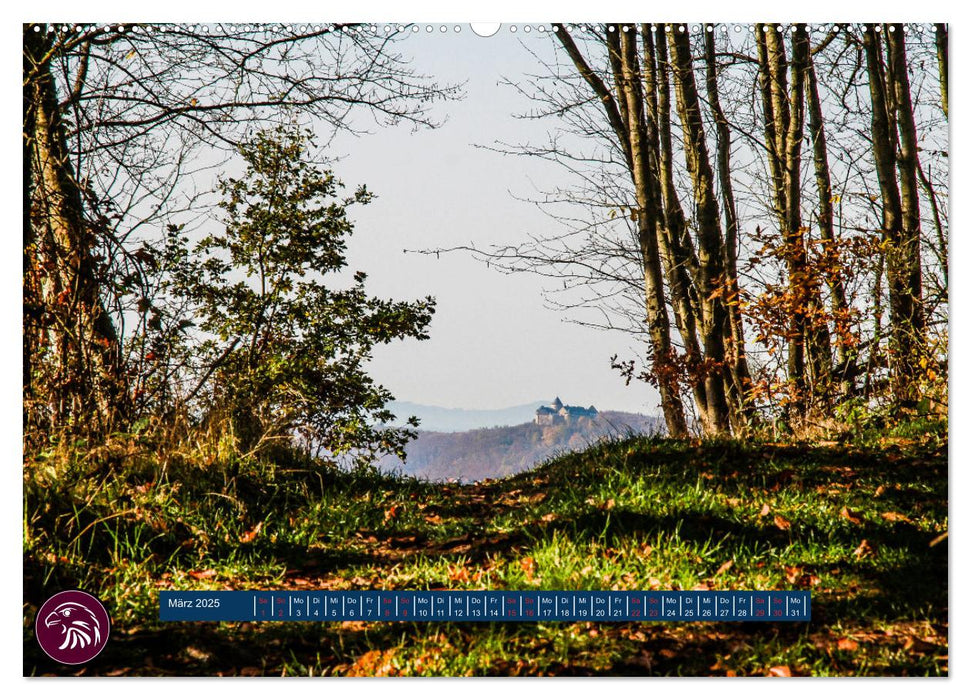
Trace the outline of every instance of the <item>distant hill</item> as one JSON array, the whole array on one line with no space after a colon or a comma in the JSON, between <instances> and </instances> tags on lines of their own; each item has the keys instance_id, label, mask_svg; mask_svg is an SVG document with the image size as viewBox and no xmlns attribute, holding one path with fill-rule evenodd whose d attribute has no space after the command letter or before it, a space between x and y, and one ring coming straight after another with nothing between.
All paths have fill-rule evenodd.
<instances>
[{"instance_id":1,"label":"distant hill","mask_svg":"<svg viewBox=\"0 0 971 700\"><path fill-rule=\"evenodd\" d=\"M623 436L631 434L652 434L664 431L663 419L639 414L603 410L595 419L583 421L580 425L539 426L531 422L511 426L475 429L462 432L419 431L419 436L407 446L407 461L403 463L395 457L385 457L378 466L387 471L397 471L434 481L451 480L468 482L511 475L530 469L538 463L557 454L579 450L607 436Z\"/></svg>"},{"instance_id":2,"label":"distant hill","mask_svg":"<svg viewBox=\"0 0 971 700\"><path fill-rule=\"evenodd\" d=\"M393 401L388 404L388 408L395 413L397 420L392 424L402 426L409 416L417 416L421 422L420 429L424 431L443 432L456 432L501 426L514 426L533 420L536 409L549 402L541 401L501 409L483 410L453 409L401 401Z\"/></svg>"}]
</instances>

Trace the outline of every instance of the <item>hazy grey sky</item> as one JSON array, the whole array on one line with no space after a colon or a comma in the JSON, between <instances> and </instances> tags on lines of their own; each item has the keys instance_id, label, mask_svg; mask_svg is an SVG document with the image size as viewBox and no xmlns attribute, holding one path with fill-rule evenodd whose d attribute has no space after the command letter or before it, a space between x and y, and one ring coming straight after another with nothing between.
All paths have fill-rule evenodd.
<instances>
[{"instance_id":1,"label":"hazy grey sky","mask_svg":"<svg viewBox=\"0 0 971 700\"><path fill-rule=\"evenodd\" d=\"M498 85L501 75L514 81L539 68L523 44L542 55L553 55L549 36L504 29L491 38L477 37L464 24L460 33L421 32L400 44L404 54L413 56L415 68L441 82L465 82L465 100L439 105L439 113L449 117L444 127L413 133L410 127L375 129L369 136L337 138L332 151L344 156L334 169L348 186L364 183L378 196L372 204L351 211L357 227L350 246L350 265L368 272L371 293L400 300L432 294L439 302L427 341L405 341L377 349L371 374L402 400L453 407L497 408L560 395L565 402L623 410L657 412L657 394L645 384L626 386L618 373L610 368L610 355L631 356L632 340L624 334L597 331L564 321L564 313L544 307L542 289L552 281L529 275L504 275L460 252L436 257L402 253L404 249L424 249L469 244L516 243L530 234L548 236L562 231L554 220L513 196L528 197L566 177L560 168L530 159L502 155L474 147L495 142L543 141L553 122L526 121L512 117L532 106L509 86Z\"/></svg>"}]
</instances>

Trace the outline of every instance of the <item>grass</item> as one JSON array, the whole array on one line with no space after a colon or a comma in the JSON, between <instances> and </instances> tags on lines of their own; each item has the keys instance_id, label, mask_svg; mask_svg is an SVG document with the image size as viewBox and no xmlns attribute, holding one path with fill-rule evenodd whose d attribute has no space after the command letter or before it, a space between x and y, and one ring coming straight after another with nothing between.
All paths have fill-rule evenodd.
<instances>
[{"instance_id":1,"label":"grass","mask_svg":"<svg viewBox=\"0 0 971 700\"><path fill-rule=\"evenodd\" d=\"M435 484L371 473L347 474L295 462L288 469L252 462L215 465L171 458L131 438L120 461L61 459L42 454L26 465L24 488L24 674L78 673L49 661L33 641L33 614L48 595L63 588L82 587L102 597L113 617L112 639L103 653L79 672L88 675L947 675L948 666L947 527L947 443L930 431L905 437L848 444L683 443L643 437L596 445L514 477L470 485ZM157 590L226 588L387 589L812 589L812 623L159 623Z\"/></svg>"}]
</instances>

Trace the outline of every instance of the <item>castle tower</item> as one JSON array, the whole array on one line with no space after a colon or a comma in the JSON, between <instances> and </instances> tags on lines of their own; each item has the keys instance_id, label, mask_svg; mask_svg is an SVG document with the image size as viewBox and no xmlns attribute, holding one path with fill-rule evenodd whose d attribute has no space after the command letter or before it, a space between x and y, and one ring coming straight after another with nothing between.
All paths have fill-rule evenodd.
<instances>
[{"instance_id":1,"label":"castle tower","mask_svg":"<svg viewBox=\"0 0 971 700\"><path fill-rule=\"evenodd\" d=\"M558 396L557 396L554 401L552 405L552 407L555 411L559 411L563 408L563 404Z\"/></svg>"}]
</instances>

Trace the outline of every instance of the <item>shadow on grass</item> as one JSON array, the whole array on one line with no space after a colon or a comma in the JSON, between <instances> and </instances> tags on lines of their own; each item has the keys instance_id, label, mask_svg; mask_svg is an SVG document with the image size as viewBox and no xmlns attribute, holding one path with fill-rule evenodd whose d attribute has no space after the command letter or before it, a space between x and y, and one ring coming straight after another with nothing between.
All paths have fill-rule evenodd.
<instances>
[{"instance_id":1,"label":"shadow on grass","mask_svg":"<svg viewBox=\"0 0 971 700\"><path fill-rule=\"evenodd\" d=\"M871 499L879 486L893 485L880 500L881 508L945 517L947 511L946 446L925 450L749 445L733 442L694 446L666 441L630 440L562 458L537 470L498 482L449 487L379 478L379 487L426 499L429 515L461 523L466 533L437 539L431 528L385 524L353 542L332 542L313 547L263 537L249 544L213 543L213 554L280 562L312 578L336 576L349 567L382 571L423 558L462 559L470 566L558 537L578 542L677 537L689 547L729 540L732 548L787 550L793 545L822 543L851 553L864 539L874 551L894 553L881 558L849 557L824 567L838 568L842 579L858 582L845 590L814 590L814 622L806 624L734 623L693 628L698 633L669 634L663 625L643 625L643 639L635 642L604 626L604 634L615 646L613 663L599 667L583 661L551 661L542 670L560 675L710 675L735 650L771 645L782 648L846 623L865 625L871 620L922 620L938 625L947 624L947 546L929 547L927 533L908 522L886 522L868 518L858 523L797 521L789 529L692 506L660 517L626 508L594 509L544 522L535 520L537 498L543 495L542 508L552 513L568 491L581 504L586 491L596 492L612 472L671 485L694 484L703 477L706 488L728 494L839 486L858 499ZM33 638L31 611L56 590L74 587L91 575L69 562L40 561L24 556L24 675L83 673L87 675L278 675L285 667L344 672L368 651L417 645L434 631L411 623L232 623L160 623L154 618L114 629L106 651L88 666L73 670L55 663L40 651ZM186 533L176 531L154 540L145 552L180 566L197 560L188 554L182 563L177 552ZM335 489L354 499L356 489L374 493L375 484L361 479L332 478L319 484L320 495ZM490 521L521 511L531 517L510 532L494 533ZM817 656L829 673L851 672L857 666L827 651ZM90 564L106 564L110 537L95 533ZM454 625L469 643L491 633L491 625ZM499 676L524 670L497 659L487 672ZM821 564L793 559L781 563L825 575ZM908 661L903 657L884 666L888 673L907 673ZM255 511L264 517L272 509L265 502ZM519 624L515 629L527 637L531 629Z\"/></svg>"}]
</instances>

